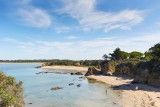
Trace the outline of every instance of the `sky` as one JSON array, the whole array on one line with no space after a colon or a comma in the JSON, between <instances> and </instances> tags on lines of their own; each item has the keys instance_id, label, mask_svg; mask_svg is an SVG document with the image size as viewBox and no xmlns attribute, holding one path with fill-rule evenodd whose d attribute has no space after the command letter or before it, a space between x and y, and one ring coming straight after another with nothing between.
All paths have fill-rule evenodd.
<instances>
[{"instance_id":1,"label":"sky","mask_svg":"<svg viewBox=\"0 0 160 107\"><path fill-rule=\"evenodd\" d=\"M144 52L148 50L153 45L160 42L160 0L0 0L0 59L4 60L27 59L70 59L74 60L97 59L102 59L103 54L107 54L112 53L114 49L118 47L122 50L129 52L136 51Z\"/></svg>"}]
</instances>

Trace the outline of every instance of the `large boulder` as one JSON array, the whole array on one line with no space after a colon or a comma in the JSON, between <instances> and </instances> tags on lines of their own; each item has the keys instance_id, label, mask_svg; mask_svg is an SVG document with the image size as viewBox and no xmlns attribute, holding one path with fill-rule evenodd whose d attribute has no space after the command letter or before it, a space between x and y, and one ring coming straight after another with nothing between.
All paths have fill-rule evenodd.
<instances>
[{"instance_id":1,"label":"large boulder","mask_svg":"<svg viewBox=\"0 0 160 107\"><path fill-rule=\"evenodd\" d=\"M102 74L101 70L98 69L94 67L89 67L87 73L86 72L85 76L93 75Z\"/></svg>"}]
</instances>

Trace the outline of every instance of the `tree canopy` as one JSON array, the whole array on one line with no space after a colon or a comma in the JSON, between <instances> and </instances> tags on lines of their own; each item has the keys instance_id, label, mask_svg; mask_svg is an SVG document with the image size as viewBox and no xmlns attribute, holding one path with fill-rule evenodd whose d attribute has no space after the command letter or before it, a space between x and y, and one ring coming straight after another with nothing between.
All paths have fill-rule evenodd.
<instances>
[{"instance_id":1,"label":"tree canopy","mask_svg":"<svg viewBox=\"0 0 160 107\"><path fill-rule=\"evenodd\" d=\"M153 58L153 59L158 60L160 59L160 43L159 43L155 45L149 49L149 51L151 55Z\"/></svg>"},{"instance_id":2,"label":"tree canopy","mask_svg":"<svg viewBox=\"0 0 160 107\"><path fill-rule=\"evenodd\" d=\"M123 51L122 52L120 48L116 48L113 52L114 53L110 53L109 56L105 54L104 53L103 57L105 60L107 59L116 60L124 60L128 58L129 56L129 54L127 52Z\"/></svg>"},{"instance_id":3,"label":"tree canopy","mask_svg":"<svg viewBox=\"0 0 160 107\"><path fill-rule=\"evenodd\" d=\"M132 51L134 52L129 53L129 58L132 59L138 59L142 58L143 54L143 53L136 51Z\"/></svg>"},{"instance_id":4,"label":"tree canopy","mask_svg":"<svg viewBox=\"0 0 160 107\"><path fill-rule=\"evenodd\" d=\"M160 60L160 43L156 44L147 51L148 52L143 53L136 51L130 52L130 53L123 51L119 48L117 48L112 52L114 53L109 53L109 55L105 54L103 55L103 59L108 60L148 60L146 61L153 60Z\"/></svg>"}]
</instances>

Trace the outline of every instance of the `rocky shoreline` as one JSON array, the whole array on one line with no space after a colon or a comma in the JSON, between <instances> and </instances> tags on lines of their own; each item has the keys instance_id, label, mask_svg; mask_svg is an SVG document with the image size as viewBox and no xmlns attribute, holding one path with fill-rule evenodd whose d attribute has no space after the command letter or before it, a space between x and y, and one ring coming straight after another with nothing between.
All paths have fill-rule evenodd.
<instances>
[{"instance_id":1,"label":"rocky shoreline","mask_svg":"<svg viewBox=\"0 0 160 107\"><path fill-rule=\"evenodd\" d=\"M150 86L148 86L152 84L148 84L148 79L145 83L146 75L150 75L148 74L152 72L149 72L149 67L145 67L151 62L144 62L138 63L140 62L133 63L136 65L132 66L132 62L121 62L109 61L105 61L105 64L104 61L101 65L100 69L98 69L94 67L89 67L87 72L86 72L85 76L90 80L101 82L102 82L108 85L116 91L120 93L119 96L120 98L121 96L121 100L123 107L160 107L160 89ZM82 75L81 72L76 72L78 73L72 72L74 73L70 72L71 75ZM52 72L40 72L36 74L50 73L54 73ZM153 67L157 67L159 63L157 63L156 66L151 66ZM70 83L69 86L74 85L73 83ZM77 87L80 87L82 85L77 85ZM55 73L59 73L60 75L60 72L53 72ZM63 69L68 70L68 69L63 68ZM141 80L140 80L137 78L141 78ZM159 87L159 85L157 86L156 84L156 87ZM50 66L51 68L54 66ZM60 89L58 88L59 89L54 89L56 90ZM134 69L131 68L133 67ZM138 74L137 72L138 70Z\"/></svg>"},{"instance_id":2,"label":"rocky shoreline","mask_svg":"<svg viewBox=\"0 0 160 107\"><path fill-rule=\"evenodd\" d=\"M123 107L160 107L160 78L157 78L160 76L159 72L160 68L160 62L154 62L150 61L142 62L136 62L128 61L124 62L116 61L106 61L102 62L100 69L98 69L94 67L89 67L87 72L85 75L88 79L96 81L106 83L104 84L110 85L113 89L113 90L117 91L121 93L119 96L121 97L121 101L123 105Z\"/></svg>"}]
</instances>

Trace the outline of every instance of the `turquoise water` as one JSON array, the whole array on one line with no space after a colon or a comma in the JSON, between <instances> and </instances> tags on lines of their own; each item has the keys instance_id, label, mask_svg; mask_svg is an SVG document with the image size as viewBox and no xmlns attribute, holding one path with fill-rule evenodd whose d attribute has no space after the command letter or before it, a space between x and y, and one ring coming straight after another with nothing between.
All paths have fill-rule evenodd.
<instances>
[{"instance_id":1,"label":"turquoise water","mask_svg":"<svg viewBox=\"0 0 160 107\"><path fill-rule=\"evenodd\" d=\"M65 72L65 70L46 70L34 68L35 67L40 65L42 64L0 64L0 71L4 72L8 75L14 76L17 80L22 80L23 82L25 100L26 106L24 107L121 107L119 101L120 100L115 92L107 86L101 83L91 83L86 79L79 79L79 76L75 75L65 74L40 74L38 75L34 73L45 71ZM56 86L63 87L63 89L54 91L49 90ZM76 85L81 83L81 87L78 88ZM74 85L70 86L68 84L70 83L74 83ZM107 94L106 92L107 89ZM33 104L28 104L31 103Z\"/></svg>"}]
</instances>

